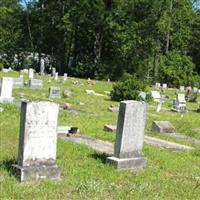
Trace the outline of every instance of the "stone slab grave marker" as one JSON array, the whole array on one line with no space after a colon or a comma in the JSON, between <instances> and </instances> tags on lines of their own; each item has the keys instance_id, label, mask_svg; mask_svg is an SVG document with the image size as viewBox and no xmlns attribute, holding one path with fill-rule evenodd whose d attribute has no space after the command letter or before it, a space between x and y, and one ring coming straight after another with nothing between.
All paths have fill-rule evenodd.
<instances>
[{"instance_id":1,"label":"stone slab grave marker","mask_svg":"<svg viewBox=\"0 0 200 200\"><path fill-rule=\"evenodd\" d=\"M64 81L68 80L67 79L68 74L66 73L64 73L63 80Z\"/></svg>"},{"instance_id":2,"label":"stone slab grave marker","mask_svg":"<svg viewBox=\"0 0 200 200\"><path fill-rule=\"evenodd\" d=\"M41 58L40 63L40 75L44 75L45 67L45 62L44 58Z\"/></svg>"},{"instance_id":3,"label":"stone slab grave marker","mask_svg":"<svg viewBox=\"0 0 200 200\"><path fill-rule=\"evenodd\" d=\"M13 79L9 77L3 77L2 79L1 77L0 86L0 102L3 103L5 102L12 103L14 99L12 96L13 83Z\"/></svg>"},{"instance_id":4,"label":"stone slab grave marker","mask_svg":"<svg viewBox=\"0 0 200 200\"><path fill-rule=\"evenodd\" d=\"M63 95L63 96L67 98L67 97L71 97L72 95L72 91L70 90L64 90Z\"/></svg>"},{"instance_id":5,"label":"stone slab grave marker","mask_svg":"<svg viewBox=\"0 0 200 200\"><path fill-rule=\"evenodd\" d=\"M60 98L61 97L60 94L60 88L59 87L55 87L53 86L49 88L49 98Z\"/></svg>"},{"instance_id":6,"label":"stone slab grave marker","mask_svg":"<svg viewBox=\"0 0 200 200\"><path fill-rule=\"evenodd\" d=\"M161 98L160 92L158 91L151 91L151 94L155 102L160 102Z\"/></svg>"},{"instance_id":7,"label":"stone slab grave marker","mask_svg":"<svg viewBox=\"0 0 200 200\"><path fill-rule=\"evenodd\" d=\"M193 89L193 93L197 94L198 92L198 88L194 87Z\"/></svg>"},{"instance_id":8,"label":"stone slab grave marker","mask_svg":"<svg viewBox=\"0 0 200 200\"><path fill-rule=\"evenodd\" d=\"M109 132L116 132L116 126L114 125L110 125L106 124L105 126L104 124L104 131Z\"/></svg>"},{"instance_id":9,"label":"stone slab grave marker","mask_svg":"<svg viewBox=\"0 0 200 200\"><path fill-rule=\"evenodd\" d=\"M54 78L57 82L58 79L58 72L56 72Z\"/></svg>"},{"instance_id":10,"label":"stone slab grave marker","mask_svg":"<svg viewBox=\"0 0 200 200\"><path fill-rule=\"evenodd\" d=\"M180 86L180 92L185 92L185 87L184 86Z\"/></svg>"},{"instance_id":11,"label":"stone slab grave marker","mask_svg":"<svg viewBox=\"0 0 200 200\"><path fill-rule=\"evenodd\" d=\"M59 105L55 103L46 101L31 101L27 102L22 102L21 110L20 127L19 149L18 154L18 164L13 166L16 172L19 177L20 181L29 181L47 178L55 179L60 177L60 171L56 164L56 160L57 128L57 121L59 109Z\"/></svg>"},{"instance_id":12,"label":"stone slab grave marker","mask_svg":"<svg viewBox=\"0 0 200 200\"><path fill-rule=\"evenodd\" d=\"M119 169L139 169L143 168L146 164L146 160L143 155L142 151L144 140L144 132L146 116L146 105L144 102L140 102L129 100L131 101L124 101L120 102L120 106L117 125L116 138L114 150L114 156L110 157L107 158L107 162L110 163L114 164Z\"/></svg>"},{"instance_id":13,"label":"stone slab grave marker","mask_svg":"<svg viewBox=\"0 0 200 200\"><path fill-rule=\"evenodd\" d=\"M162 101L160 100L161 101L157 101L156 105L155 112L160 112L160 111L162 107Z\"/></svg>"},{"instance_id":14,"label":"stone slab grave marker","mask_svg":"<svg viewBox=\"0 0 200 200\"><path fill-rule=\"evenodd\" d=\"M23 78L13 78L13 88L23 88L24 86L24 82Z\"/></svg>"},{"instance_id":15,"label":"stone slab grave marker","mask_svg":"<svg viewBox=\"0 0 200 200\"><path fill-rule=\"evenodd\" d=\"M174 127L170 122L166 121L153 121L152 126L152 130L160 133L175 133L175 129Z\"/></svg>"},{"instance_id":16,"label":"stone slab grave marker","mask_svg":"<svg viewBox=\"0 0 200 200\"><path fill-rule=\"evenodd\" d=\"M167 84L165 83L163 83L162 87L163 89L167 89Z\"/></svg>"},{"instance_id":17,"label":"stone slab grave marker","mask_svg":"<svg viewBox=\"0 0 200 200\"><path fill-rule=\"evenodd\" d=\"M172 110L178 112L186 112L187 111L186 107L186 103L185 96L184 94L177 94L176 96L176 100L173 101L173 106Z\"/></svg>"},{"instance_id":18,"label":"stone slab grave marker","mask_svg":"<svg viewBox=\"0 0 200 200\"><path fill-rule=\"evenodd\" d=\"M145 101L146 99L147 94L144 92L140 92L138 96L139 98L140 96L141 100Z\"/></svg>"},{"instance_id":19,"label":"stone slab grave marker","mask_svg":"<svg viewBox=\"0 0 200 200\"><path fill-rule=\"evenodd\" d=\"M52 76L55 77L56 69L57 68L52 68Z\"/></svg>"},{"instance_id":20,"label":"stone slab grave marker","mask_svg":"<svg viewBox=\"0 0 200 200\"><path fill-rule=\"evenodd\" d=\"M39 89L43 87L43 81L38 79L30 79L29 82L29 87L33 89Z\"/></svg>"},{"instance_id":21,"label":"stone slab grave marker","mask_svg":"<svg viewBox=\"0 0 200 200\"><path fill-rule=\"evenodd\" d=\"M156 82L155 87L156 89L160 89L161 85L160 83Z\"/></svg>"},{"instance_id":22,"label":"stone slab grave marker","mask_svg":"<svg viewBox=\"0 0 200 200\"><path fill-rule=\"evenodd\" d=\"M34 77L34 71L31 67L28 72L28 75L29 79L33 79Z\"/></svg>"}]
</instances>

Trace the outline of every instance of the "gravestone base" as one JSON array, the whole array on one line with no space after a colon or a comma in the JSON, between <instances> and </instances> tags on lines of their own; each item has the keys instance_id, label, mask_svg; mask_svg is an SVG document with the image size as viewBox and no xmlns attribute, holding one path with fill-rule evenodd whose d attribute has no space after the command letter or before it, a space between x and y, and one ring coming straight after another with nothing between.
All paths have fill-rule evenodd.
<instances>
[{"instance_id":1,"label":"gravestone base","mask_svg":"<svg viewBox=\"0 0 200 200\"><path fill-rule=\"evenodd\" d=\"M112 156L114 157L108 157L106 161L111 164L117 167L117 169L122 170L132 169L133 170L138 170L142 169L146 166L147 162L146 158L144 157L128 158L119 158Z\"/></svg>"},{"instance_id":2,"label":"gravestone base","mask_svg":"<svg viewBox=\"0 0 200 200\"><path fill-rule=\"evenodd\" d=\"M16 176L19 178L20 182L33 181L41 179L59 179L61 174L60 170L56 164L52 165L48 165L32 166L27 166L23 167L18 165L12 165L14 170L15 170Z\"/></svg>"},{"instance_id":3,"label":"gravestone base","mask_svg":"<svg viewBox=\"0 0 200 200\"><path fill-rule=\"evenodd\" d=\"M14 99L14 97L10 98L8 98L0 97L0 103L13 103Z\"/></svg>"}]
</instances>

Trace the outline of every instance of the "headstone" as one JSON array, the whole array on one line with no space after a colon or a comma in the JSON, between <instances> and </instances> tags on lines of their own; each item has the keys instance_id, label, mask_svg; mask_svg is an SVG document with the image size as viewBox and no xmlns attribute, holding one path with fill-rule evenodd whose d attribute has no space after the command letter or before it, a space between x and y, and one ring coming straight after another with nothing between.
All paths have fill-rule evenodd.
<instances>
[{"instance_id":1,"label":"headstone","mask_svg":"<svg viewBox=\"0 0 200 200\"><path fill-rule=\"evenodd\" d=\"M112 125L110 125L106 124L105 126L104 124L104 131L109 132L116 132L116 126Z\"/></svg>"},{"instance_id":2,"label":"headstone","mask_svg":"<svg viewBox=\"0 0 200 200\"><path fill-rule=\"evenodd\" d=\"M140 98L144 101L146 100L146 93L144 92L140 92L138 96Z\"/></svg>"},{"instance_id":3,"label":"headstone","mask_svg":"<svg viewBox=\"0 0 200 200\"><path fill-rule=\"evenodd\" d=\"M10 70L6 68L4 68L2 70L4 73L8 73Z\"/></svg>"},{"instance_id":4,"label":"headstone","mask_svg":"<svg viewBox=\"0 0 200 200\"><path fill-rule=\"evenodd\" d=\"M42 58L41 57L40 64L40 74L43 75L44 75L45 67L45 60Z\"/></svg>"},{"instance_id":5,"label":"headstone","mask_svg":"<svg viewBox=\"0 0 200 200\"><path fill-rule=\"evenodd\" d=\"M198 92L198 88L194 87L193 89L193 93L197 94Z\"/></svg>"},{"instance_id":6,"label":"headstone","mask_svg":"<svg viewBox=\"0 0 200 200\"><path fill-rule=\"evenodd\" d=\"M38 79L30 79L29 82L29 87L33 89L39 89L43 87L43 81Z\"/></svg>"},{"instance_id":7,"label":"headstone","mask_svg":"<svg viewBox=\"0 0 200 200\"><path fill-rule=\"evenodd\" d=\"M71 128L72 127L66 126L58 126L57 129L57 134L62 135L68 135Z\"/></svg>"},{"instance_id":8,"label":"headstone","mask_svg":"<svg viewBox=\"0 0 200 200\"><path fill-rule=\"evenodd\" d=\"M156 132L163 133L175 133L175 129L174 127L170 122L166 121L154 121L152 124L152 130Z\"/></svg>"},{"instance_id":9,"label":"headstone","mask_svg":"<svg viewBox=\"0 0 200 200\"><path fill-rule=\"evenodd\" d=\"M119 107L115 107L111 105L108 109L108 111L116 113L120 112L119 111Z\"/></svg>"},{"instance_id":10,"label":"headstone","mask_svg":"<svg viewBox=\"0 0 200 200\"><path fill-rule=\"evenodd\" d=\"M21 75L20 73L19 78L22 78L23 80L23 76L24 77L22 73Z\"/></svg>"},{"instance_id":11,"label":"headstone","mask_svg":"<svg viewBox=\"0 0 200 200\"><path fill-rule=\"evenodd\" d=\"M146 164L146 160L144 157L142 152L144 140L144 134L146 115L146 103L142 102L140 102L129 100L131 101L124 101L120 102L120 106L117 125L116 138L114 150L114 156L110 157L107 158L107 162L114 164L119 169L139 169L143 168Z\"/></svg>"},{"instance_id":12,"label":"headstone","mask_svg":"<svg viewBox=\"0 0 200 200\"><path fill-rule=\"evenodd\" d=\"M110 83L110 79L108 79L107 82Z\"/></svg>"},{"instance_id":13,"label":"headstone","mask_svg":"<svg viewBox=\"0 0 200 200\"><path fill-rule=\"evenodd\" d=\"M70 90L64 90L63 95L65 97L71 97L72 95L72 91Z\"/></svg>"},{"instance_id":14,"label":"headstone","mask_svg":"<svg viewBox=\"0 0 200 200\"><path fill-rule=\"evenodd\" d=\"M95 94L95 91L93 90L85 90L87 94Z\"/></svg>"},{"instance_id":15,"label":"headstone","mask_svg":"<svg viewBox=\"0 0 200 200\"><path fill-rule=\"evenodd\" d=\"M184 86L180 86L180 92L185 92L185 87Z\"/></svg>"},{"instance_id":16,"label":"headstone","mask_svg":"<svg viewBox=\"0 0 200 200\"><path fill-rule=\"evenodd\" d=\"M66 73L64 73L63 80L64 81L68 80L67 79L68 74Z\"/></svg>"},{"instance_id":17,"label":"headstone","mask_svg":"<svg viewBox=\"0 0 200 200\"><path fill-rule=\"evenodd\" d=\"M156 104L156 109L155 110L156 112L160 112L160 111L162 107L162 101L158 101Z\"/></svg>"},{"instance_id":18,"label":"headstone","mask_svg":"<svg viewBox=\"0 0 200 200\"><path fill-rule=\"evenodd\" d=\"M13 166L17 173L19 177L20 181L29 181L47 178L56 179L60 177L60 171L56 164L56 155L57 133L56 131L57 127L57 121L59 109L59 105L55 103L46 101L32 101L28 102L22 102L21 110L20 131L19 143L18 160L18 164Z\"/></svg>"},{"instance_id":19,"label":"headstone","mask_svg":"<svg viewBox=\"0 0 200 200\"><path fill-rule=\"evenodd\" d=\"M54 78L57 82L58 79L58 72L56 72Z\"/></svg>"},{"instance_id":20,"label":"headstone","mask_svg":"<svg viewBox=\"0 0 200 200\"><path fill-rule=\"evenodd\" d=\"M156 82L155 87L156 89L160 89L161 85L160 83Z\"/></svg>"},{"instance_id":21,"label":"headstone","mask_svg":"<svg viewBox=\"0 0 200 200\"><path fill-rule=\"evenodd\" d=\"M23 78L13 78L13 87L16 88L21 88L25 85L24 84Z\"/></svg>"},{"instance_id":22,"label":"headstone","mask_svg":"<svg viewBox=\"0 0 200 200\"><path fill-rule=\"evenodd\" d=\"M9 77L4 77L1 79L0 88L0 102L2 103L6 102L4 103L8 102L9 103L13 102L14 97L13 99L12 95L13 83L13 79Z\"/></svg>"},{"instance_id":23,"label":"headstone","mask_svg":"<svg viewBox=\"0 0 200 200\"><path fill-rule=\"evenodd\" d=\"M52 68L52 76L55 77L56 69L57 68Z\"/></svg>"},{"instance_id":24,"label":"headstone","mask_svg":"<svg viewBox=\"0 0 200 200\"><path fill-rule=\"evenodd\" d=\"M184 94L177 94L176 96L176 100L173 101L173 106L172 110L178 112L186 112L187 111L186 107L186 103L185 96Z\"/></svg>"},{"instance_id":25,"label":"headstone","mask_svg":"<svg viewBox=\"0 0 200 200\"><path fill-rule=\"evenodd\" d=\"M162 87L163 89L167 89L167 84L165 83L163 83Z\"/></svg>"},{"instance_id":26,"label":"headstone","mask_svg":"<svg viewBox=\"0 0 200 200\"><path fill-rule=\"evenodd\" d=\"M160 102L161 98L160 92L158 91L151 91L151 94L155 102Z\"/></svg>"},{"instance_id":27,"label":"headstone","mask_svg":"<svg viewBox=\"0 0 200 200\"><path fill-rule=\"evenodd\" d=\"M49 98L60 98L61 97L60 94L60 89L61 88L57 87L52 86L51 88L50 86L49 93Z\"/></svg>"},{"instance_id":28,"label":"headstone","mask_svg":"<svg viewBox=\"0 0 200 200\"><path fill-rule=\"evenodd\" d=\"M34 72L32 68L30 68L29 71L29 79L33 79L34 77Z\"/></svg>"}]
</instances>

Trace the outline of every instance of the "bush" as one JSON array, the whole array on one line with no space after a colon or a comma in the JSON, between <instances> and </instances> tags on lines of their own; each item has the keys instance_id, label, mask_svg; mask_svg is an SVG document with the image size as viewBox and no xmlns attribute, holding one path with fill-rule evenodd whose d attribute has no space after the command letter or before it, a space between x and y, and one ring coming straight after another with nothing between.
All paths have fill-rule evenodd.
<instances>
[{"instance_id":1,"label":"bush","mask_svg":"<svg viewBox=\"0 0 200 200\"><path fill-rule=\"evenodd\" d=\"M110 96L111 94L111 99L116 101L129 100L144 100L139 95L142 91L147 93L148 92L148 88L146 83L139 80L134 77L129 75L125 75L122 79L122 80L113 85L113 91L112 89ZM147 94L146 99L148 101L152 100L151 99L151 95L149 94Z\"/></svg>"}]
</instances>

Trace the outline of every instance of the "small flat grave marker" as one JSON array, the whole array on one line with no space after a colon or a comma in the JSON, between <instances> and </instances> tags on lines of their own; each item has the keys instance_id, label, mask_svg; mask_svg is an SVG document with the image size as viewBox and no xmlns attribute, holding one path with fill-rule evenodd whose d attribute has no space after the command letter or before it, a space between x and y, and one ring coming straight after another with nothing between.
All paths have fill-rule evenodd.
<instances>
[{"instance_id":1,"label":"small flat grave marker","mask_svg":"<svg viewBox=\"0 0 200 200\"><path fill-rule=\"evenodd\" d=\"M60 94L60 89L61 88L57 87L52 86L51 88L50 86L49 93L49 98L60 98L61 97Z\"/></svg>"},{"instance_id":2,"label":"small flat grave marker","mask_svg":"<svg viewBox=\"0 0 200 200\"><path fill-rule=\"evenodd\" d=\"M41 89L43 86L43 81L38 79L30 79L29 82L29 87L33 89Z\"/></svg>"},{"instance_id":3,"label":"small flat grave marker","mask_svg":"<svg viewBox=\"0 0 200 200\"><path fill-rule=\"evenodd\" d=\"M170 122L166 121L154 121L152 124L152 130L156 132L163 133L175 133L175 129L174 127Z\"/></svg>"}]
</instances>

